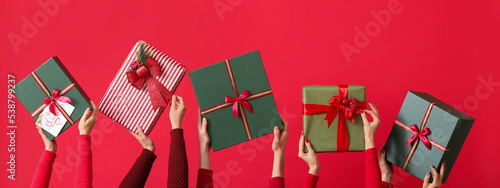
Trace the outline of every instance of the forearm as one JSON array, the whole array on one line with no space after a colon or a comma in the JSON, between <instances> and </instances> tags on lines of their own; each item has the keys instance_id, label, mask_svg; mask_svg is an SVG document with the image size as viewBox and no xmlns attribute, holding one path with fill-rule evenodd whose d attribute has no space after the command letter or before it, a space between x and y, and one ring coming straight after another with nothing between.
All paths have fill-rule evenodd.
<instances>
[{"instance_id":1,"label":"forearm","mask_svg":"<svg viewBox=\"0 0 500 188\"><path fill-rule=\"evenodd\" d=\"M80 135L77 137L78 141L78 152L76 169L75 178L75 187L92 187L92 180L93 176L92 171L92 160L91 141L91 137L88 135Z\"/></svg>"},{"instance_id":2,"label":"forearm","mask_svg":"<svg viewBox=\"0 0 500 188\"><path fill-rule=\"evenodd\" d=\"M171 137L170 148L169 160L168 173L167 187L188 187L188 167L186 151L185 146L185 142L183 136L183 129L173 129L170 133Z\"/></svg>"},{"instance_id":3,"label":"forearm","mask_svg":"<svg viewBox=\"0 0 500 188\"><path fill-rule=\"evenodd\" d=\"M154 162L157 157L154 153L147 149L143 149L141 155L139 156L134 164L122 181L119 187L122 188L131 187L144 187L150 173L152 166Z\"/></svg>"},{"instance_id":4,"label":"forearm","mask_svg":"<svg viewBox=\"0 0 500 188\"><path fill-rule=\"evenodd\" d=\"M381 171L378 162L377 152L375 148L373 148L365 150L365 183L365 187L370 188L379 188L382 186L381 177Z\"/></svg>"},{"instance_id":5,"label":"forearm","mask_svg":"<svg viewBox=\"0 0 500 188\"><path fill-rule=\"evenodd\" d=\"M272 174L272 178L277 177L284 177L284 166L285 158L283 154L281 154L275 153L274 156L273 165Z\"/></svg>"},{"instance_id":6,"label":"forearm","mask_svg":"<svg viewBox=\"0 0 500 188\"><path fill-rule=\"evenodd\" d=\"M40 187L43 188L48 187L50 181L53 164L55 160L56 156L57 155L53 152L46 150L44 150L44 151L41 158L39 162L36 170L30 187L32 188L36 188Z\"/></svg>"}]
</instances>

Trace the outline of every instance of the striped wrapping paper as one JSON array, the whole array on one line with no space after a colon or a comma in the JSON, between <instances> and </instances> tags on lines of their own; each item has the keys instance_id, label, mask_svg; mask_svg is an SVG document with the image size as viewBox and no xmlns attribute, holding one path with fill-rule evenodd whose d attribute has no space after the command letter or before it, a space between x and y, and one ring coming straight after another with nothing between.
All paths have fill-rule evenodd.
<instances>
[{"instance_id":1,"label":"striped wrapping paper","mask_svg":"<svg viewBox=\"0 0 500 188\"><path fill-rule=\"evenodd\" d=\"M157 109L153 109L145 83L141 90L134 88L127 80L126 72L132 62L137 60L135 53L139 48L139 44L144 41L138 41L135 45L127 57L105 93L98 106L99 111L109 117L114 121L120 124L131 131L137 133L137 125L141 126L147 136L151 131L164 110L164 106ZM160 64L163 75L155 78L166 87L170 91L174 93L186 72L186 67L176 61L153 47L147 43L145 43L145 51L152 50L152 55L150 56Z\"/></svg>"}]
</instances>

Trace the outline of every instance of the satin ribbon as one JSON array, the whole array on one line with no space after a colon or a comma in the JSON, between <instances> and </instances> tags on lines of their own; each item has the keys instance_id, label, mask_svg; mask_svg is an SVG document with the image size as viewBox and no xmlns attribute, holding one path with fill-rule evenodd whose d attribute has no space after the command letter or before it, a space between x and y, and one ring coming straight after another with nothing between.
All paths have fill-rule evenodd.
<instances>
[{"instance_id":1,"label":"satin ribbon","mask_svg":"<svg viewBox=\"0 0 500 188\"><path fill-rule=\"evenodd\" d=\"M42 112L45 107L49 106L49 110L52 114L56 115L56 109L60 111L61 113L70 124L74 124L75 122L70 116L58 103L59 102L73 103L69 97L63 96L61 95L63 95L72 89L75 85L73 82L61 90L55 89L52 90L52 95L51 92L50 94L48 89L39 77L35 72L32 72L31 74L35 81L39 86L42 90L48 97L44 97L42 105L40 106L31 113L31 116L34 117L41 112Z\"/></svg>"},{"instance_id":2,"label":"satin ribbon","mask_svg":"<svg viewBox=\"0 0 500 188\"><path fill-rule=\"evenodd\" d=\"M225 102L221 104L211 107L201 111L201 115L203 115L228 107L232 105L232 112L234 116L238 119L240 112L248 141L252 139L252 137L249 126L244 109L245 108L251 113L253 113L253 109L251 105L248 101L268 95L272 94L272 90L267 90L254 94L250 94L247 89L240 95L238 95L237 87L234 78L232 69L228 59L225 60L226 69L227 69L231 84L233 90L236 98L228 96L225 97Z\"/></svg>"},{"instance_id":3,"label":"satin ribbon","mask_svg":"<svg viewBox=\"0 0 500 188\"><path fill-rule=\"evenodd\" d=\"M346 121L348 120L354 123L355 115L361 113L366 107L366 101L358 102L353 98L349 99L347 97L348 89L348 85L339 85L338 88L339 92L339 96L333 96L328 103L330 105L307 104L303 104L304 115L313 115L318 114L327 113L324 120L327 120L328 129L338 115L337 146L337 151L348 151L349 147L349 142L347 130L346 125Z\"/></svg>"},{"instance_id":4,"label":"satin ribbon","mask_svg":"<svg viewBox=\"0 0 500 188\"><path fill-rule=\"evenodd\" d=\"M150 56L143 67L142 65L134 71L132 70L126 72L127 78L129 83L134 87L140 90L143 86L145 82L147 87L151 103L155 110L161 106L166 107L171 99L173 94L161 83L154 76L161 76L162 74L160 65L153 59Z\"/></svg>"},{"instance_id":5,"label":"satin ribbon","mask_svg":"<svg viewBox=\"0 0 500 188\"><path fill-rule=\"evenodd\" d=\"M430 103L427 109L423 119L420 128L420 132L418 128L414 123L410 126L407 125L397 120L396 119L395 124L413 134L413 136L408 139L407 142L406 147L407 147L411 144L412 144L412 148L407 156L403 165L403 170L406 170L411 159L415 152L419 142L419 139L426 146L429 151L432 144L435 147L444 152L450 151L448 150L451 149L441 145L428 137L429 134L431 133L429 128L426 128L426 125L431 112L434 105L434 103Z\"/></svg>"}]
</instances>

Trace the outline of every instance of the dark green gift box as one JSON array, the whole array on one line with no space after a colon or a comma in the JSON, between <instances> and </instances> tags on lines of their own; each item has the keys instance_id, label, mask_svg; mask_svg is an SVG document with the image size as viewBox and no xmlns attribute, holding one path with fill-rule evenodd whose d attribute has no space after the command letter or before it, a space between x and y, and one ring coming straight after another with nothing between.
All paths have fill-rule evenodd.
<instances>
[{"instance_id":1,"label":"dark green gift box","mask_svg":"<svg viewBox=\"0 0 500 188\"><path fill-rule=\"evenodd\" d=\"M249 53L242 55L189 72L190 77L198 102L202 114L208 121L208 133L210 137L213 150L216 151L262 136L273 132L273 128L277 126L281 129L283 128L279 115L263 64L258 50ZM250 96L242 96L251 106L253 112L251 113L248 108L241 104L245 102L239 102L236 114L238 118L233 114L233 103L225 101L228 97L237 98L245 94L246 90ZM235 79L230 79L232 75ZM233 88L237 88L236 93ZM246 121L248 126L244 126Z\"/></svg>"},{"instance_id":2,"label":"dark green gift box","mask_svg":"<svg viewBox=\"0 0 500 188\"><path fill-rule=\"evenodd\" d=\"M49 93L52 94L52 90L55 89L61 90L74 82L74 87L63 95L70 98L72 102L71 105L76 107L70 116L72 120L76 121L81 118L82 115L87 108L91 108L90 101L88 97L61 62L58 57L52 57L38 68L34 71L46 87ZM43 104L43 98L50 98L42 89L40 85L35 80L32 74L30 74L15 86L15 94L19 100L30 114L31 114ZM72 125L67 121L59 135ZM44 132L51 141L56 137L44 130ZM40 117L36 114L32 117L36 121Z\"/></svg>"},{"instance_id":3,"label":"dark green gift box","mask_svg":"<svg viewBox=\"0 0 500 188\"><path fill-rule=\"evenodd\" d=\"M387 160L406 171L422 180L423 180L427 172L431 172L430 165L435 166L439 173L442 162L446 164L444 177L442 183L446 182L448 176L471 128L474 121L473 118L426 93L409 91L402 106L386 143L385 148L387 155ZM420 138L429 139L429 150ZM407 147L407 142L415 135L415 139ZM417 136L422 133L426 134L423 137Z\"/></svg>"},{"instance_id":4,"label":"dark green gift box","mask_svg":"<svg viewBox=\"0 0 500 188\"><path fill-rule=\"evenodd\" d=\"M326 119L325 121L326 112L312 115L303 115L303 127L304 135L311 144L315 152L327 152L338 151L337 146L338 136L339 114L337 116L329 127ZM303 87L303 104L312 104L330 106L329 101L335 96L339 96L339 86L331 85L313 85ZM354 119L354 123L348 120L345 120L348 137L348 151L364 151L365 148L364 143L364 133L363 122L360 115L356 114ZM354 98L359 102L365 101L366 99L364 86L356 85L348 85L347 98Z\"/></svg>"}]
</instances>

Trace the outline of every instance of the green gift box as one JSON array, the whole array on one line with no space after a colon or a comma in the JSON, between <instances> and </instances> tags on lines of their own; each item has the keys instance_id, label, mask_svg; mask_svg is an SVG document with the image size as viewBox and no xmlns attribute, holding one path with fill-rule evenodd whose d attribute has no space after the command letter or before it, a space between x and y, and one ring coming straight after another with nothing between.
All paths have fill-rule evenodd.
<instances>
[{"instance_id":1,"label":"green gift box","mask_svg":"<svg viewBox=\"0 0 500 188\"><path fill-rule=\"evenodd\" d=\"M365 87L358 85L313 85L303 87L303 105L304 109L303 122L303 129L305 138L310 142L315 152L350 151L364 151L364 133L363 122L360 114L366 107Z\"/></svg>"},{"instance_id":2,"label":"green gift box","mask_svg":"<svg viewBox=\"0 0 500 188\"><path fill-rule=\"evenodd\" d=\"M409 91L405 99L385 145L385 149L387 154L387 160L406 171L422 180L423 180L427 172L431 172L430 165L435 166L439 173L441 167L441 163L445 162L446 166L444 176L442 182L446 182L448 176L471 128L474 121L473 118L434 97L426 93Z\"/></svg>"},{"instance_id":3,"label":"green gift box","mask_svg":"<svg viewBox=\"0 0 500 188\"><path fill-rule=\"evenodd\" d=\"M207 130L211 140L211 144L214 152L273 132L273 127L278 126L281 130L283 127L260 55L258 50L223 61L189 72L189 75L194 89L202 115L206 118L209 124Z\"/></svg>"},{"instance_id":4,"label":"green gift box","mask_svg":"<svg viewBox=\"0 0 500 188\"><path fill-rule=\"evenodd\" d=\"M63 96L68 97L72 101L71 105L75 107L74 111L68 116L64 115L67 120L59 134L63 132L83 116L82 115L86 109L91 107L89 98L61 62L58 57L52 57L15 86L15 94L19 100L30 114L37 121L40 113L44 108L48 107L48 102L47 104L43 98L50 99L53 94L54 89L60 90L58 96ZM56 137L45 130L43 131L51 141ZM65 113L60 107L55 100L54 104L57 110L65 115Z\"/></svg>"}]
</instances>

